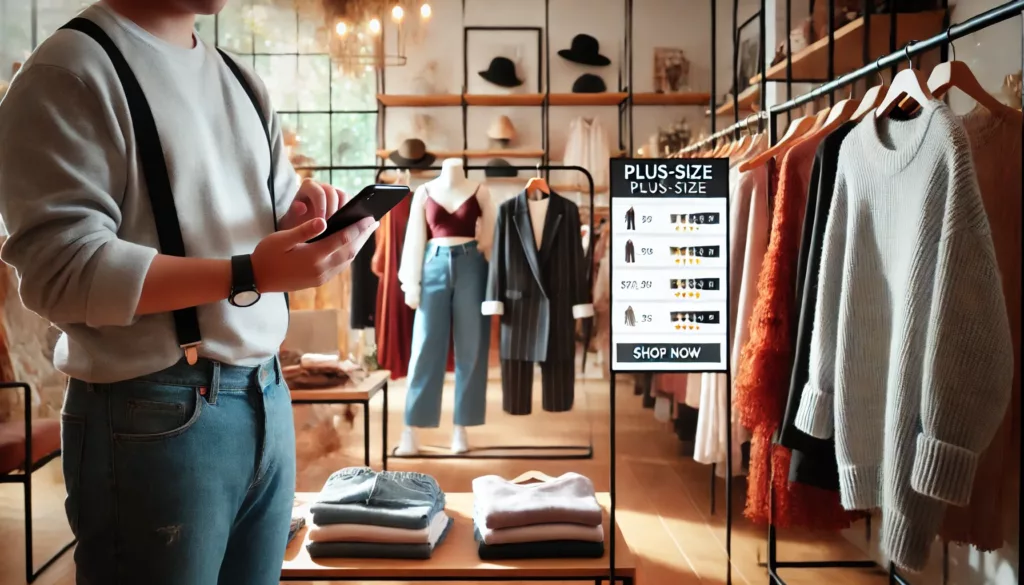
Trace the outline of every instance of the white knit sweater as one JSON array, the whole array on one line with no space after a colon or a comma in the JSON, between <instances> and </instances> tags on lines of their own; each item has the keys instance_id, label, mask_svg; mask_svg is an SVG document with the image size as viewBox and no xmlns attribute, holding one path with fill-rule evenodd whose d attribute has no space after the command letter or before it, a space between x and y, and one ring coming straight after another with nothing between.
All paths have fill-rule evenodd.
<instances>
[{"instance_id":1,"label":"white knit sweater","mask_svg":"<svg viewBox=\"0 0 1024 585\"><path fill-rule=\"evenodd\" d=\"M1014 361L1009 326L988 221L979 194L967 137L958 120L942 102L926 103L918 117L906 121L866 118L842 144L836 182L836 190L825 232L808 381L798 413L797 427L818 438L836 437L842 502L846 509L883 508L883 549L901 569L922 570L947 503L967 504L977 463L999 425L1008 402Z\"/></svg>"}]
</instances>

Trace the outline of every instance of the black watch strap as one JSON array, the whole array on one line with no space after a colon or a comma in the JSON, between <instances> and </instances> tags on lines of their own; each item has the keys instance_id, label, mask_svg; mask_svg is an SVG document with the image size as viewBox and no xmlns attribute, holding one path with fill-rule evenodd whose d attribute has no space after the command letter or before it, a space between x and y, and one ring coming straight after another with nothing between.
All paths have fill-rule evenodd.
<instances>
[{"instance_id":1,"label":"black watch strap","mask_svg":"<svg viewBox=\"0 0 1024 585\"><path fill-rule=\"evenodd\" d=\"M255 276L251 258L249 254L233 256L231 260L232 264L232 293L244 291L258 291L255 281Z\"/></svg>"}]
</instances>

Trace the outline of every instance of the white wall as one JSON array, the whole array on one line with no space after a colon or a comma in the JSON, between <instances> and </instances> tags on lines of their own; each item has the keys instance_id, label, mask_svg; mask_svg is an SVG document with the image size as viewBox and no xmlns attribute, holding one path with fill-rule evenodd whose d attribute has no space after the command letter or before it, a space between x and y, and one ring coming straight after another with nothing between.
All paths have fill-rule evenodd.
<instances>
[{"instance_id":1,"label":"white wall","mask_svg":"<svg viewBox=\"0 0 1024 585\"><path fill-rule=\"evenodd\" d=\"M390 68L386 72L386 91L390 94L414 93L418 86L416 79L431 60L437 63L436 93L459 93L463 82L462 26L544 26L544 0L466 0L465 20L462 16L461 0L434 0L432 21L422 31L409 33L408 65ZM573 81L584 71L601 75L610 91L618 89L620 71L625 85L628 72L623 63L625 36L625 0L551 0L549 18L551 50L551 92L570 93ZM635 0L633 12L633 42L635 92L653 92L653 54L655 47L683 48L690 63L690 88L696 91L710 90L710 0ZM494 55L512 56L513 47L522 46L520 75L527 83L516 93L536 92L537 61L534 37L526 33L486 32L470 32L469 50L469 93L498 93L505 91L482 81L476 72L485 68ZM413 137L416 116L430 116L433 130L429 136L421 136L433 150L462 150L461 108L408 109L391 107L387 111L385 148L394 148L404 139ZM470 106L467 125L470 149L487 148L486 130L491 121L500 114L509 116L518 130L520 148L541 148L540 107L503 108ZM650 135L686 116L695 136L707 127L706 106L651 106L634 108L634 148L643 146ZM570 121L577 116L597 117L613 143L617 141L618 115L615 107L550 107L550 152L553 163L561 158ZM717 0L718 94L723 95L731 85L731 1ZM582 67L558 57L557 50L568 47L574 34L587 33L598 39L602 53L613 62L605 68ZM741 0L740 21L756 12L759 0ZM623 142L628 147L628 129L624 129ZM536 160L510 162L533 165ZM720 119L719 127L732 122Z\"/></svg>"}]
</instances>

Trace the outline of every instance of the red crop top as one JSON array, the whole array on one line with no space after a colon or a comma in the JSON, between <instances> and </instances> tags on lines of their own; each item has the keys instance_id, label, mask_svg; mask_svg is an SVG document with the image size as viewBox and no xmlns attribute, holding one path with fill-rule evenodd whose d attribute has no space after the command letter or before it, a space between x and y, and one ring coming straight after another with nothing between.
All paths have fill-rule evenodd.
<instances>
[{"instance_id":1,"label":"red crop top","mask_svg":"<svg viewBox=\"0 0 1024 585\"><path fill-rule=\"evenodd\" d=\"M425 205L425 213L429 239L448 237L458 237L475 238L477 221L483 212L477 199L477 190L474 193L453 212L449 212L427 194Z\"/></svg>"}]
</instances>

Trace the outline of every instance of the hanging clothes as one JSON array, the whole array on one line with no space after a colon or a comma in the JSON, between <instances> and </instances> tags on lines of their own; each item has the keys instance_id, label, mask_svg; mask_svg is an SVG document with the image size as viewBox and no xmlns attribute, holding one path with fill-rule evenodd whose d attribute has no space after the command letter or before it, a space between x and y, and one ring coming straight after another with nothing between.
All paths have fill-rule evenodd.
<instances>
[{"instance_id":1,"label":"hanging clothes","mask_svg":"<svg viewBox=\"0 0 1024 585\"><path fill-rule=\"evenodd\" d=\"M371 266L376 247L376 236L367 241L350 265L349 269L351 276L350 305L350 326L353 330L373 328L375 324L376 306L376 300L378 292L379 280Z\"/></svg>"},{"instance_id":2,"label":"hanging clothes","mask_svg":"<svg viewBox=\"0 0 1024 585\"><path fill-rule=\"evenodd\" d=\"M961 123L941 100L926 100L914 118L905 120L867 116L842 144L832 208L825 232L807 383L795 421L799 429L821 439L835 435L843 506L849 510L882 507L882 552L902 570L922 571L948 504L968 505L978 461L996 433L1010 400L1014 366L1013 345L992 237L971 157L970 143Z\"/></svg>"},{"instance_id":3,"label":"hanging clothes","mask_svg":"<svg viewBox=\"0 0 1024 585\"><path fill-rule=\"evenodd\" d=\"M996 259L1000 272L1013 345L1014 365L1010 406L990 445L979 461L969 507L949 506L940 534L944 541L971 544L983 552L1002 548L1006 535L1016 532L1020 466L1020 448L1021 264L1021 212L1022 175L1021 164L1022 118L1020 112L994 113L980 106L961 118L969 139L981 196L990 224Z\"/></svg>"},{"instance_id":4,"label":"hanging clothes","mask_svg":"<svg viewBox=\"0 0 1024 585\"><path fill-rule=\"evenodd\" d=\"M610 303L610 247L607 243L609 229L604 229L595 246L595 258L598 262L598 268L593 284L593 295L595 316L593 320L594 333L594 346L601 357L603 378L607 380L611 379L610 365L612 360L608 352L610 345L611 310Z\"/></svg>"},{"instance_id":5,"label":"hanging clothes","mask_svg":"<svg viewBox=\"0 0 1024 585\"><path fill-rule=\"evenodd\" d=\"M372 264L381 284L378 288L376 328L377 360L380 367L390 371L391 380L406 377L410 356L414 311L405 304L404 294L398 279L398 267L403 245L404 235L410 212L411 198L407 197L381 219L377 232L377 245Z\"/></svg>"},{"instance_id":6,"label":"hanging clothes","mask_svg":"<svg viewBox=\"0 0 1024 585\"><path fill-rule=\"evenodd\" d=\"M739 171L738 165L764 150L758 146L730 160L730 192L729 196L730 230L729 255L730 281L729 316L731 354L729 366L735 373L740 349L748 336L748 321L754 298L756 280L766 250L769 225L767 214L767 171L763 166L744 173ZM727 434L729 412L727 402L734 395L724 374L700 374L699 381L698 421L694 455L694 461L707 464L725 464L728 443ZM732 475L743 475L741 446L749 439L749 434L733 412L732 428ZM715 471L721 476L725 476L725 466L718 466Z\"/></svg>"},{"instance_id":7,"label":"hanging clothes","mask_svg":"<svg viewBox=\"0 0 1024 585\"><path fill-rule=\"evenodd\" d=\"M773 439L783 418L793 357L792 333L796 319L794 284L806 198L809 187L811 169L820 137L812 136L796 142L783 156L779 168L769 242L758 281L756 298L749 324L750 338L741 351L736 382L735 410L741 425L751 430L751 439L746 516L756 523L765 524L771 520L777 527L798 527L835 530L846 528L855 517L841 509L837 493L800 484L789 484L790 451L782 446L773 444ZM769 496L774 491L774 503Z\"/></svg>"},{"instance_id":8,"label":"hanging clothes","mask_svg":"<svg viewBox=\"0 0 1024 585\"><path fill-rule=\"evenodd\" d=\"M609 161L611 154L610 142L604 129L597 118L577 117L571 121L562 163L566 166L579 166L588 170L593 179L595 189L608 186ZM580 191L589 193L589 184L583 174L576 171L565 171L566 175L564 183L576 186Z\"/></svg>"},{"instance_id":9,"label":"hanging clothes","mask_svg":"<svg viewBox=\"0 0 1024 585\"><path fill-rule=\"evenodd\" d=\"M830 212L840 148L846 136L857 125L854 121L840 126L822 141L815 155L804 216L803 228L797 266L796 283L797 299L800 304L795 353L784 420L779 433L779 443L793 451L789 471L789 480L833 491L839 491L839 482L834 439L816 439L796 428L795 420L803 390L808 380L808 363L818 283L818 273L826 223Z\"/></svg>"}]
</instances>

